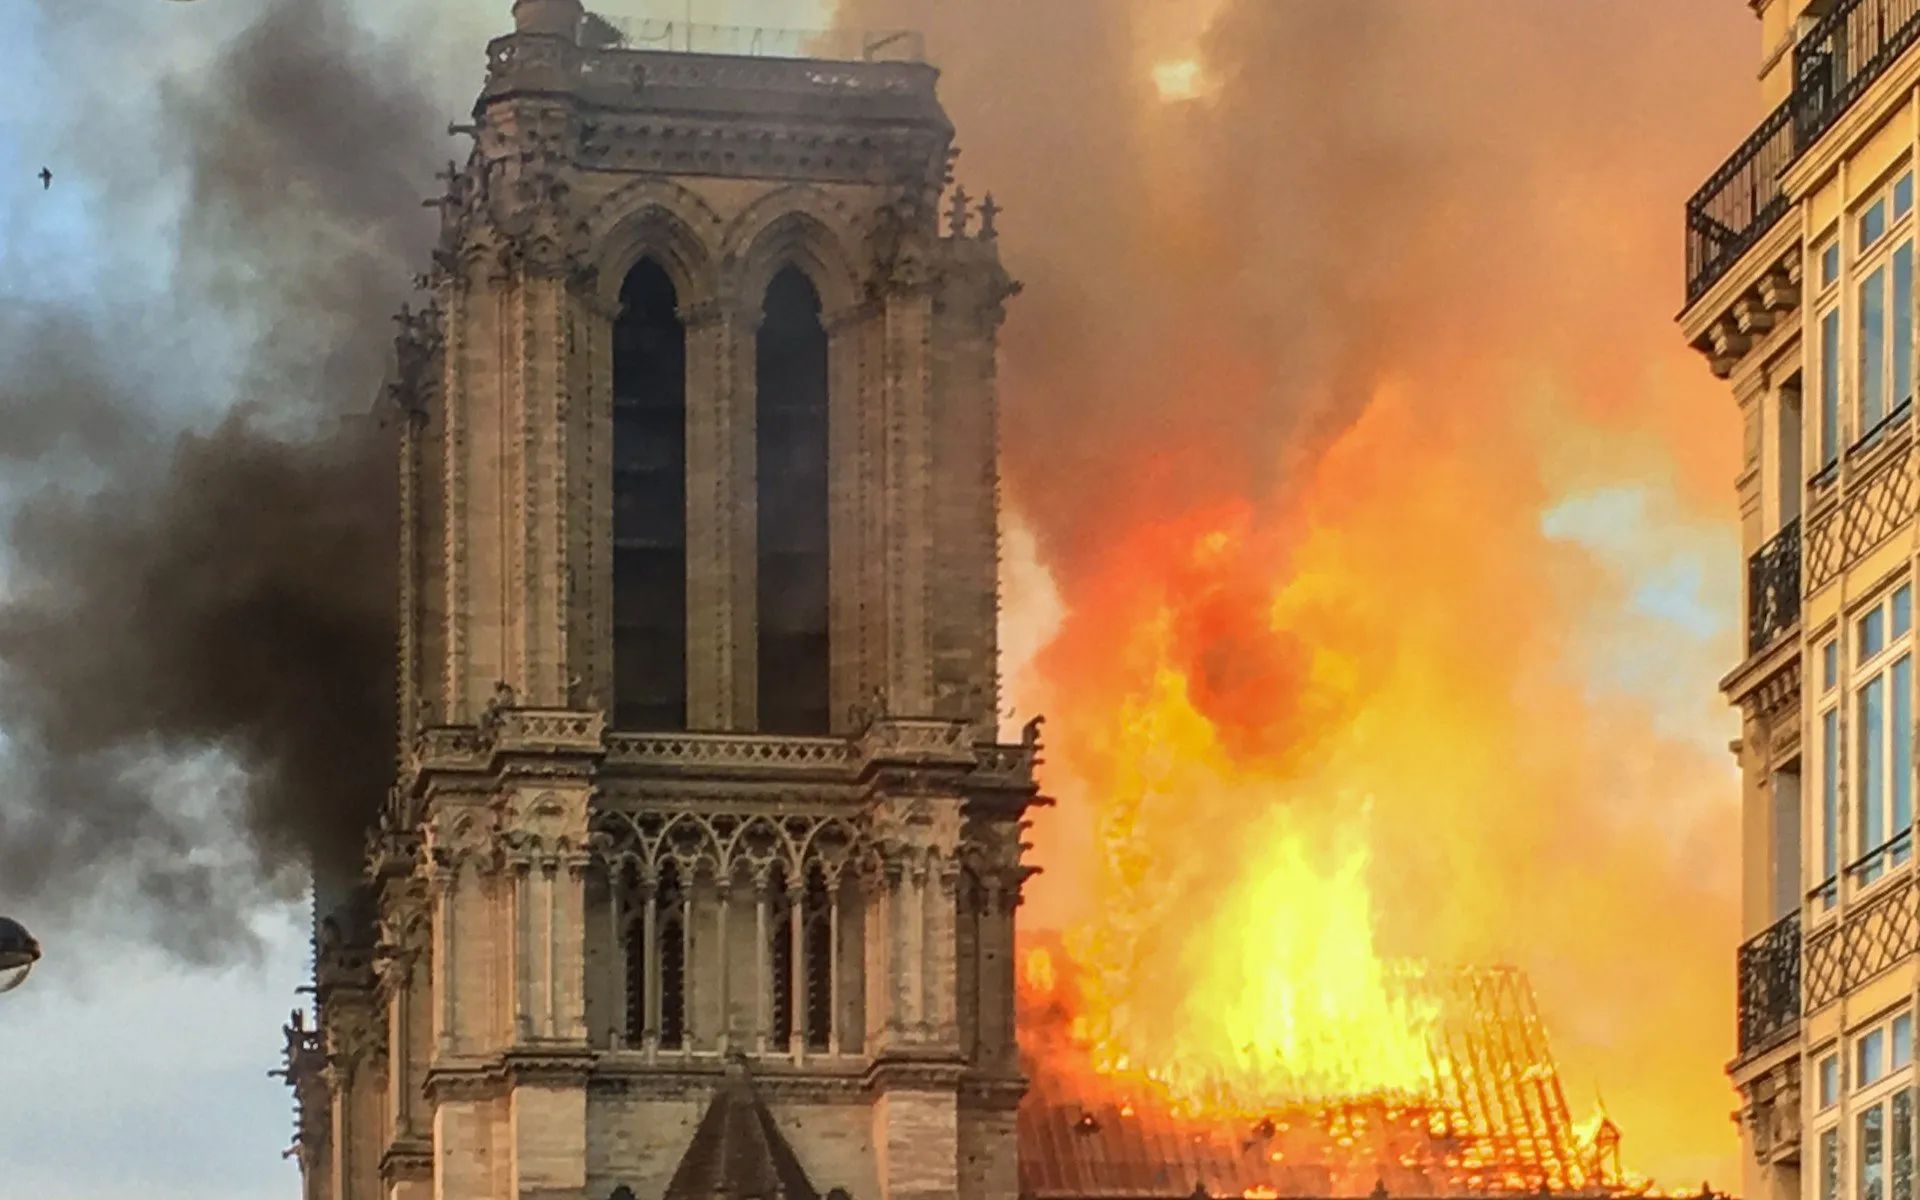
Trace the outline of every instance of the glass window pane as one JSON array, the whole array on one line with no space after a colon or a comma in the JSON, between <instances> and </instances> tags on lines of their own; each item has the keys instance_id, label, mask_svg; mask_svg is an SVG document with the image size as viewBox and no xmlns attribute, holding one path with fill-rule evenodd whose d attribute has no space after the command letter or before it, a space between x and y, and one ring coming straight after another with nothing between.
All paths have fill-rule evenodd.
<instances>
[{"instance_id":1,"label":"glass window pane","mask_svg":"<svg viewBox=\"0 0 1920 1200\"><path fill-rule=\"evenodd\" d=\"M1860 245L1863 249L1871 245L1884 235L1887 225L1886 201L1882 199L1876 201L1864 212L1859 221Z\"/></svg>"},{"instance_id":2,"label":"glass window pane","mask_svg":"<svg viewBox=\"0 0 1920 1200\"><path fill-rule=\"evenodd\" d=\"M1886 718L1885 703L1886 679L1877 676L1860 690L1857 711L1859 730L1857 748L1859 769L1856 777L1858 838L1855 849L1856 855L1864 855L1882 844L1886 837L1883 803L1885 799L1885 742ZM1877 877L1877 865L1862 873ZM1862 1042L1863 1052L1867 1041L1878 1034L1869 1034Z\"/></svg>"},{"instance_id":3,"label":"glass window pane","mask_svg":"<svg viewBox=\"0 0 1920 1200\"><path fill-rule=\"evenodd\" d=\"M1838 831L1837 825L1838 709L1830 709L1823 716L1821 750L1822 777L1822 880L1832 880L1837 873Z\"/></svg>"},{"instance_id":4,"label":"glass window pane","mask_svg":"<svg viewBox=\"0 0 1920 1200\"><path fill-rule=\"evenodd\" d=\"M1912 1025L1913 1019L1911 1014L1903 1014L1894 1018L1890 1025L1890 1069L1897 1069L1911 1063L1913 1047L1912 1042Z\"/></svg>"},{"instance_id":5,"label":"glass window pane","mask_svg":"<svg viewBox=\"0 0 1920 1200\"><path fill-rule=\"evenodd\" d=\"M1896 639L1908 633L1912 627L1912 585L1901 585L1893 594L1890 605L1892 629L1891 636Z\"/></svg>"},{"instance_id":6,"label":"glass window pane","mask_svg":"<svg viewBox=\"0 0 1920 1200\"><path fill-rule=\"evenodd\" d=\"M1853 1088L1863 1088L1879 1080L1885 1073L1885 1033L1883 1029L1876 1028L1861 1036L1856 1044L1857 1055L1856 1062L1857 1073L1853 1083Z\"/></svg>"},{"instance_id":7,"label":"glass window pane","mask_svg":"<svg viewBox=\"0 0 1920 1200\"><path fill-rule=\"evenodd\" d=\"M1910 655L1897 660L1890 672L1889 720L1891 813L1889 834L1897 836L1912 826L1913 763L1912 758L1912 659ZM1911 852L1910 845L1896 850L1895 863L1904 862Z\"/></svg>"},{"instance_id":8,"label":"glass window pane","mask_svg":"<svg viewBox=\"0 0 1920 1200\"><path fill-rule=\"evenodd\" d=\"M1837 461L1840 449L1839 411L1840 397L1840 360L1842 345L1839 310L1834 309L1823 316L1821 327L1821 407L1820 422L1821 438L1820 450L1823 467Z\"/></svg>"},{"instance_id":9,"label":"glass window pane","mask_svg":"<svg viewBox=\"0 0 1920 1200\"><path fill-rule=\"evenodd\" d=\"M1914 196L1914 174L1910 171L1901 176L1896 182L1893 189L1893 216L1896 220L1912 209Z\"/></svg>"},{"instance_id":10,"label":"glass window pane","mask_svg":"<svg viewBox=\"0 0 1920 1200\"><path fill-rule=\"evenodd\" d=\"M1892 1101L1891 1159L1890 1200L1912 1200L1913 1182L1913 1091L1909 1088L1896 1093Z\"/></svg>"},{"instance_id":11,"label":"glass window pane","mask_svg":"<svg viewBox=\"0 0 1920 1200\"><path fill-rule=\"evenodd\" d=\"M1892 374L1891 396L1894 408L1911 401L1913 394L1914 372L1914 244L1908 240L1897 249L1892 260L1891 334Z\"/></svg>"},{"instance_id":12,"label":"glass window pane","mask_svg":"<svg viewBox=\"0 0 1920 1200\"><path fill-rule=\"evenodd\" d=\"M1863 663L1876 656L1886 648L1886 623L1884 610L1877 607L1858 622L1858 662Z\"/></svg>"},{"instance_id":13,"label":"glass window pane","mask_svg":"<svg viewBox=\"0 0 1920 1200\"><path fill-rule=\"evenodd\" d=\"M1823 691L1830 691L1837 685L1838 640L1830 640L1822 646L1822 683Z\"/></svg>"},{"instance_id":14,"label":"glass window pane","mask_svg":"<svg viewBox=\"0 0 1920 1200\"><path fill-rule=\"evenodd\" d=\"M1876 1105L1860 1113L1858 1120L1858 1133L1856 1194L1859 1200L1885 1200L1885 1146L1884 1139L1885 1109L1884 1105Z\"/></svg>"},{"instance_id":15,"label":"glass window pane","mask_svg":"<svg viewBox=\"0 0 1920 1200\"><path fill-rule=\"evenodd\" d=\"M1823 1110L1837 1104L1839 1092L1839 1059L1837 1054L1828 1054L1820 1060L1818 1071L1818 1087L1819 1107Z\"/></svg>"},{"instance_id":16,"label":"glass window pane","mask_svg":"<svg viewBox=\"0 0 1920 1200\"><path fill-rule=\"evenodd\" d=\"M1838 1200L1839 1170L1838 1129L1828 1129L1821 1133L1819 1143L1820 1151L1819 1174L1819 1200Z\"/></svg>"},{"instance_id":17,"label":"glass window pane","mask_svg":"<svg viewBox=\"0 0 1920 1200\"><path fill-rule=\"evenodd\" d=\"M1861 434L1868 432L1886 416L1886 267L1874 270L1860 286L1860 337L1859 346Z\"/></svg>"},{"instance_id":18,"label":"glass window pane","mask_svg":"<svg viewBox=\"0 0 1920 1200\"><path fill-rule=\"evenodd\" d=\"M1820 257L1820 275L1822 287L1830 286L1838 280L1840 261L1840 249L1838 243L1834 242L1826 246L1822 251Z\"/></svg>"}]
</instances>

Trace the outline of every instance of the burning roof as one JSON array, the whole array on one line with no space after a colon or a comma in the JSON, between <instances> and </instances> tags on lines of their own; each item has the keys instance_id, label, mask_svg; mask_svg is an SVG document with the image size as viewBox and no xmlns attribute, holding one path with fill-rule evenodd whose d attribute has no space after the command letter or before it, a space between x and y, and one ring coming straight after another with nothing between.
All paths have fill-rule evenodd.
<instances>
[{"instance_id":1,"label":"burning roof","mask_svg":"<svg viewBox=\"0 0 1920 1200\"><path fill-rule=\"evenodd\" d=\"M1362 1096L1334 1101L1276 1102L1266 1114L1199 1110L1173 1101L1142 1078L1115 1079L1076 1055L1072 1027L1057 993L1024 997L1023 1037L1034 1082L1020 1113L1021 1191L1040 1200L1096 1197L1135 1200L1209 1195L1268 1200L1282 1196L1361 1196L1381 1187L1398 1196L1555 1192L1615 1195L1640 1191L1623 1179L1617 1160L1618 1131L1603 1119L1578 1127L1570 1114L1530 987L1521 972L1506 968L1408 970L1396 977L1413 1010L1421 1012L1429 1059L1428 1083L1416 1094Z\"/></svg>"}]
</instances>

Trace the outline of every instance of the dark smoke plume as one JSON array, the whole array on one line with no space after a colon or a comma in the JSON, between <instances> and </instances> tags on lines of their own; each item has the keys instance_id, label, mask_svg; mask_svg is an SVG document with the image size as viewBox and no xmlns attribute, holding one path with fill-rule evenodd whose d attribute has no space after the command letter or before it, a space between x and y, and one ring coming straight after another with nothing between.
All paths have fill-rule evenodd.
<instances>
[{"instance_id":1,"label":"dark smoke plume","mask_svg":"<svg viewBox=\"0 0 1920 1200\"><path fill-rule=\"evenodd\" d=\"M246 331L246 353L229 386L208 363L216 427L186 433L156 413L155 363L175 352L165 338L65 313L0 310L0 462L27 486L14 499L9 587L0 601L0 720L11 760L0 809L0 902L58 911L132 884L151 906L168 948L206 958L229 951L243 938L250 902L296 885L309 862L323 881L355 871L366 823L392 777L394 470L374 411L393 331L389 319L430 244L431 220L418 203L444 150L435 131L444 120L406 55L363 32L342 0L275 0L206 67L166 82L152 121L115 128L129 113L92 114L91 177L122 198L148 187L114 156L145 138L186 192L172 317ZM41 0L45 39L95 37L99 17L66 0ZM237 831L244 843L237 857L210 844Z\"/></svg>"}]
</instances>

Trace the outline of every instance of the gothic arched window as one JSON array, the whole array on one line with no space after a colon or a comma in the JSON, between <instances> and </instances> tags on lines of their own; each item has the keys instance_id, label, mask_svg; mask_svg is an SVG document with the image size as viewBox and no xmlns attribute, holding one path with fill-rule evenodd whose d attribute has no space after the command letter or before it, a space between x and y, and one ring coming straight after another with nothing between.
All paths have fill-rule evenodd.
<instances>
[{"instance_id":1,"label":"gothic arched window","mask_svg":"<svg viewBox=\"0 0 1920 1200\"><path fill-rule=\"evenodd\" d=\"M821 319L821 297L803 271L790 266L776 274L768 288L757 346L758 582L758 672L759 726L763 732L793 735L830 733L828 594L828 341Z\"/></svg>"},{"instance_id":2,"label":"gothic arched window","mask_svg":"<svg viewBox=\"0 0 1920 1200\"><path fill-rule=\"evenodd\" d=\"M614 725L621 730L676 731L686 727L686 338L673 282L658 264L648 258L634 267L623 283L621 312L613 333L613 467Z\"/></svg>"}]
</instances>

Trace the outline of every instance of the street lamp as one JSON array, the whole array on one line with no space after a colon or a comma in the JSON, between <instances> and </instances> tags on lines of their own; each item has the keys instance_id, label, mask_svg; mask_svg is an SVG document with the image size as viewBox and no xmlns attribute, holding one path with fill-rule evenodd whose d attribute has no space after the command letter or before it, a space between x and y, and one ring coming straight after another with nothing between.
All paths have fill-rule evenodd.
<instances>
[{"instance_id":1,"label":"street lamp","mask_svg":"<svg viewBox=\"0 0 1920 1200\"><path fill-rule=\"evenodd\" d=\"M10 991L22 984L41 955L41 949L36 939L17 921L0 916L0 994Z\"/></svg>"}]
</instances>

